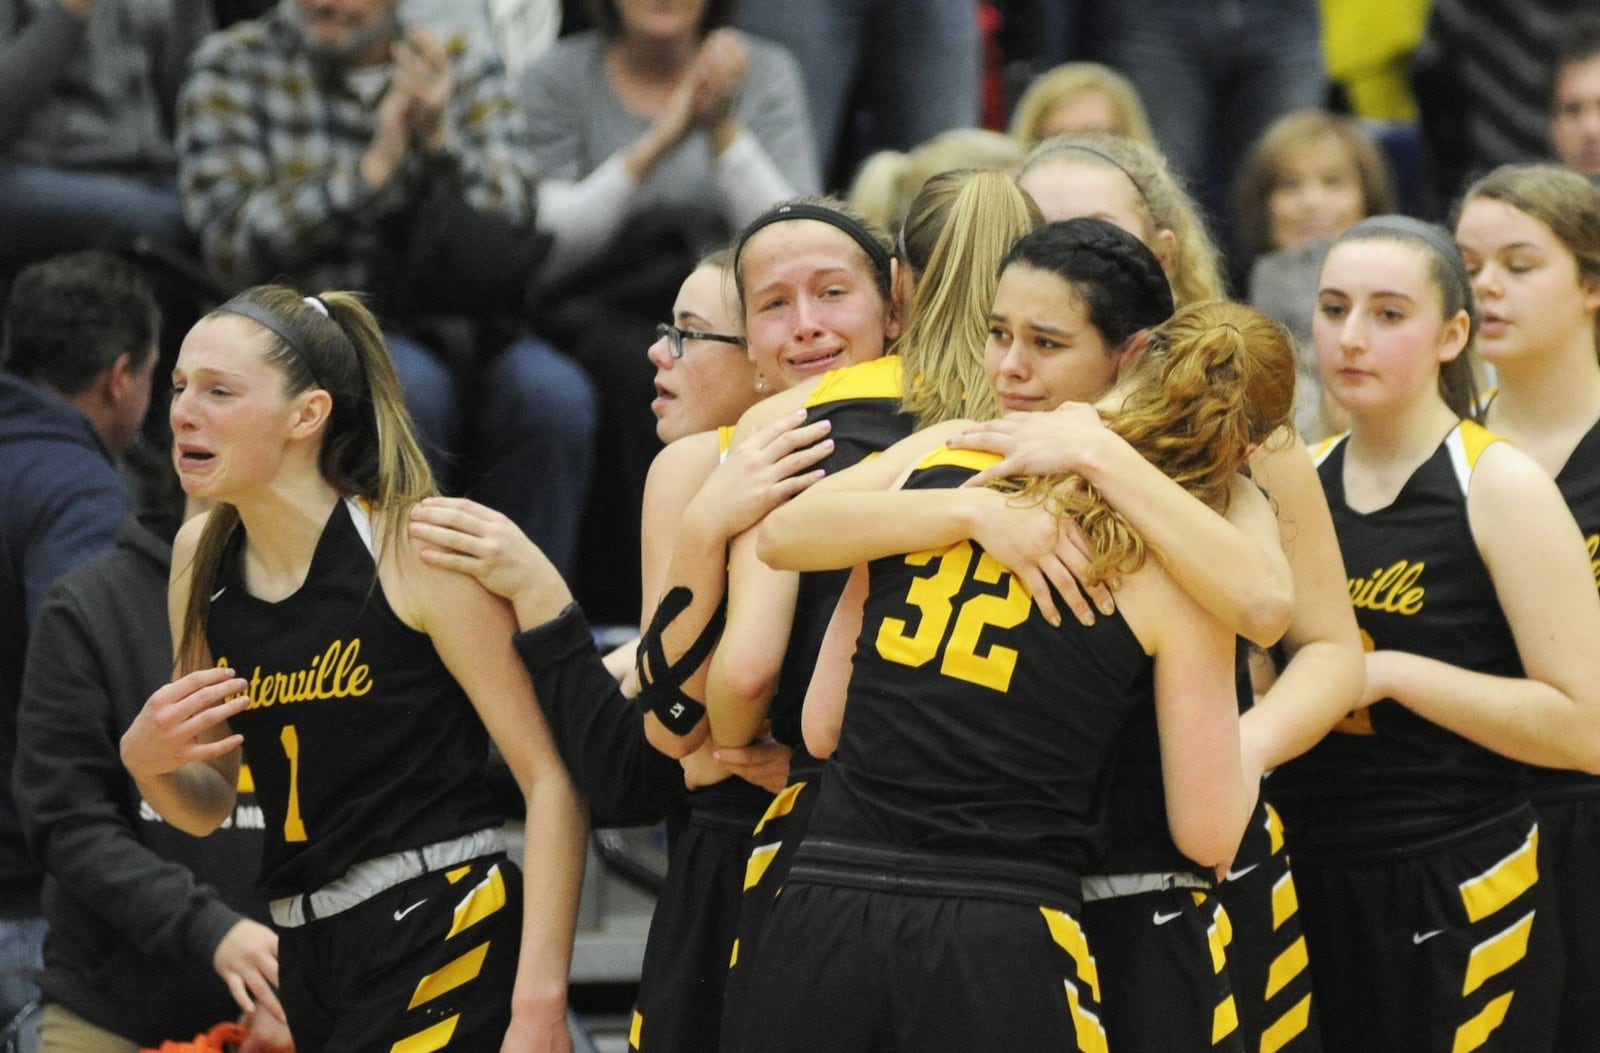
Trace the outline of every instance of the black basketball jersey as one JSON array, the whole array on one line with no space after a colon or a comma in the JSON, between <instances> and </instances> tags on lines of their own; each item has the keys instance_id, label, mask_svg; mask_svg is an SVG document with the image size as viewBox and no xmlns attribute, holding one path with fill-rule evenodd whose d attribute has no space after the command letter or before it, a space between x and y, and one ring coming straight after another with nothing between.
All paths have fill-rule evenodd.
<instances>
[{"instance_id":1,"label":"black basketball jersey","mask_svg":"<svg viewBox=\"0 0 1600 1053\"><path fill-rule=\"evenodd\" d=\"M1153 709L1153 663L1120 615L1099 618L1091 628L1072 620L1054 628L1041 616L1023 584L974 542L965 541L947 548L880 559L869 565L870 582L838 749L830 762L808 830L808 838L979 859L1029 860L1051 867L1073 884L1086 859L1110 745L1136 712ZM953 487L996 458L990 455L941 448L923 460L904 485L913 489Z\"/></svg>"},{"instance_id":2,"label":"black basketball jersey","mask_svg":"<svg viewBox=\"0 0 1600 1053\"><path fill-rule=\"evenodd\" d=\"M243 582L244 527L237 527L226 543L206 630L213 657L249 681L250 707L230 722L241 733L266 825L262 886L269 899L314 890L339 877L354 863L497 825L502 819L483 783L489 738L476 712L425 634L406 626L389 606L376 574L367 513L351 500L336 504L317 546L304 584L278 603L249 596Z\"/></svg>"},{"instance_id":3,"label":"black basketball jersey","mask_svg":"<svg viewBox=\"0 0 1600 1053\"><path fill-rule=\"evenodd\" d=\"M1600 422L1596 422L1581 439L1555 478L1556 484L1586 540L1591 570L1600 588ZM1582 772L1541 767L1529 765L1528 769L1532 792L1537 796L1561 795L1567 792L1593 793L1600 789L1600 779Z\"/></svg>"},{"instance_id":4,"label":"black basketball jersey","mask_svg":"<svg viewBox=\"0 0 1600 1053\"><path fill-rule=\"evenodd\" d=\"M806 400L806 424L828 418L835 449L818 465L831 476L889 447L912 432L915 421L901 411L902 377L900 357L891 355L827 373ZM797 750L792 767L802 769L813 766L804 750L800 726L800 710L833 610L849 576L849 570L805 572L801 574L791 634L774 696L769 707L773 738Z\"/></svg>"},{"instance_id":5,"label":"black basketball jersey","mask_svg":"<svg viewBox=\"0 0 1600 1053\"><path fill-rule=\"evenodd\" d=\"M1494 676L1521 677L1523 670L1512 634L1469 526L1466 497L1472 471L1482 450L1499 438L1471 421L1462 421L1415 472L1388 507L1360 514L1346 504L1343 476L1346 444L1336 439L1320 451L1319 470L1347 569L1350 595L1366 650L1402 650ZM1272 778L1272 798L1300 846L1362 833L1422 833L1445 826L1502 801L1515 791L1514 765L1506 759L1415 714L1392 700L1382 700L1347 717L1311 751L1276 770Z\"/></svg>"},{"instance_id":6,"label":"black basketball jersey","mask_svg":"<svg viewBox=\"0 0 1600 1053\"><path fill-rule=\"evenodd\" d=\"M1172 838L1167 811L1159 732L1154 705L1137 709L1112 747L1103 810L1096 820L1093 854L1085 872L1091 875L1108 875L1185 872L1210 880L1216 876L1210 868L1200 866L1180 852ZM1249 643L1239 638L1235 646L1235 685L1241 714L1253 701L1248 667Z\"/></svg>"}]
</instances>

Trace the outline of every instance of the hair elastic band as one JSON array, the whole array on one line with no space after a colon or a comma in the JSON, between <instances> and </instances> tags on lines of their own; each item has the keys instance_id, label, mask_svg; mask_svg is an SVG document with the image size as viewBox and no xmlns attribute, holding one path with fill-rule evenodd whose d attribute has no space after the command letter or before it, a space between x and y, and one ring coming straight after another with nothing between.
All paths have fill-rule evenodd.
<instances>
[{"instance_id":1,"label":"hair elastic band","mask_svg":"<svg viewBox=\"0 0 1600 1053\"><path fill-rule=\"evenodd\" d=\"M236 297L215 308L212 314L232 314L249 319L271 332L304 364L315 386L327 390L299 343L291 334L285 322L254 301Z\"/></svg>"},{"instance_id":2,"label":"hair elastic band","mask_svg":"<svg viewBox=\"0 0 1600 1053\"><path fill-rule=\"evenodd\" d=\"M1023 172L1046 160L1057 157L1069 150L1082 152L1097 158L1121 172L1134 187L1149 212L1151 207L1143 185L1125 165L1109 154L1095 147L1072 141L1052 141L1048 140L1031 162L1024 165Z\"/></svg>"},{"instance_id":3,"label":"hair elastic band","mask_svg":"<svg viewBox=\"0 0 1600 1053\"><path fill-rule=\"evenodd\" d=\"M752 236L766 226L791 220L812 219L828 224L843 232L858 244L867 255L886 295L891 276L891 259L888 251L864 226L851 217L828 207L807 202L781 204L753 220L740 233L734 253L732 268L737 275L742 251Z\"/></svg>"},{"instance_id":4,"label":"hair elastic band","mask_svg":"<svg viewBox=\"0 0 1600 1053\"><path fill-rule=\"evenodd\" d=\"M303 297L303 302L315 309L325 318L331 318L331 314L327 305L320 297L314 295Z\"/></svg>"},{"instance_id":5,"label":"hair elastic band","mask_svg":"<svg viewBox=\"0 0 1600 1053\"><path fill-rule=\"evenodd\" d=\"M1338 241L1357 238L1365 234L1391 234L1422 241L1446 262L1459 287L1465 291L1468 304L1472 302L1471 288L1472 283L1458 245L1446 231L1434 224L1403 215L1391 214L1365 218L1347 229Z\"/></svg>"}]
</instances>

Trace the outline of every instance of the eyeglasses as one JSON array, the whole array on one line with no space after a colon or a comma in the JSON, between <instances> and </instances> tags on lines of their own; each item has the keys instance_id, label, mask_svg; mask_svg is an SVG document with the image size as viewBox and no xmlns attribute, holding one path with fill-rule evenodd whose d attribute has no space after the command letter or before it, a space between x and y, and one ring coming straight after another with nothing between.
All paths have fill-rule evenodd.
<instances>
[{"instance_id":1,"label":"eyeglasses","mask_svg":"<svg viewBox=\"0 0 1600 1053\"><path fill-rule=\"evenodd\" d=\"M721 334L682 328L671 324L661 323L656 326L656 339L667 338L670 354L673 359L682 359L684 354L684 341L689 340L709 340L734 345L742 348L746 346L746 341L743 337L729 334Z\"/></svg>"}]
</instances>

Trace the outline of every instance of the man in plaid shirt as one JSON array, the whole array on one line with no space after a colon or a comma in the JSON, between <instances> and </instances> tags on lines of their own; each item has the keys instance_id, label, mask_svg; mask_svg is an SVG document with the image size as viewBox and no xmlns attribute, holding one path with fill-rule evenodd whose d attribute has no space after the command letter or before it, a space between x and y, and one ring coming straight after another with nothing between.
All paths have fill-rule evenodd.
<instances>
[{"instance_id":1,"label":"man in plaid shirt","mask_svg":"<svg viewBox=\"0 0 1600 1053\"><path fill-rule=\"evenodd\" d=\"M381 266L392 263L421 204L441 188L476 211L531 226L537 201L532 158L525 144L522 114L492 53L458 38L446 44L425 30L401 25L394 0L288 0L258 20L237 23L200 44L179 101L178 140L180 181L188 224L197 232L208 266L236 287L285 279L310 292L336 288L375 291ZM466 462L474 470L473 495L507 513L568 572L590 473L596 410L593 391L581 369L539 342L521 338L462 376L429 347L390 331L389 344L405 386L407 401L444 489L466 484L451 471ZM470 421L463 418L462 383L472 390Z\"/></svg>"}]
</instances>

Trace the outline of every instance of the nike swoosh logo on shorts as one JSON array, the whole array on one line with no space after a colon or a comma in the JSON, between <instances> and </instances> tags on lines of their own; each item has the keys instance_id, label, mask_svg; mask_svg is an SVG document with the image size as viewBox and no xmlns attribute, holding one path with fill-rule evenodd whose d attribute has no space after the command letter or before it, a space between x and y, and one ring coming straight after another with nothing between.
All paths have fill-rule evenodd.
<instances>
[{"instance_id":1,"label":"nike swoosh logo on shorts","mask_svg":"<svg viewBox=\"0 0 1600 1053\"><path fill-rule=\"evenodd\" d=\"M1182 911L1176 911L1169 913L1164 913L1157 910L1153 916L1153 924L1158 926L1163 925L1181 916Z\"/></svg>"},{"instance_id":2,"label":"nike swoosh logo on shorts","mask_svg":"<svg viewBox=\"0 0 1600 1053\"><path fill-rule=\"evenodd\" d=\"M1443 929L1437 929L1426 932L1414 932L1412 938L1414 945L1419 945L1436 936L1442 933Z\"/></svg>"},{"instance_id":3,"label":"nike swoosh logo on shorts","mask_svg":"<svg viewBox=\"0 0 1600 1053\"><path fill-rule=\"evenodd\" d=\"M1238 869L1231 869L1226 876L1225 880L1231 881L1238 880L1256 869L1261 864L1257 863Z\"/></svg>"},{"instance_id":4,"label":"nike swoosh logo on shorts","mask_svg":"<svg viewBox=\"0 0 1600 1053\"><path fill-rule=\"evenodd\" d=\"M425 903L426 899L414 903L405 909L395 911L393 917L396 922L400 921L411 912Z\"/></svg>"}]
</instances>

